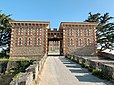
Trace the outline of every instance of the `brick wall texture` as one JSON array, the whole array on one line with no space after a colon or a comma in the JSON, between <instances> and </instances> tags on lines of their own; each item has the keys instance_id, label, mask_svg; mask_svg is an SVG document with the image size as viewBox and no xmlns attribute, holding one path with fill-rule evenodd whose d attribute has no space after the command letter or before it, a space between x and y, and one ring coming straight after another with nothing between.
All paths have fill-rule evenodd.
<instances>
[{"instance_id":1,"label":"brick wall texture","mask_svg":"<svg viewBox=\"0 0 114 85\"><path fill-rule=\"evenodd\" d=\"M46 22L30 21L12 21L11 23L13 27L11 37L10 55L12 57L36 57L44 55L46 53L47 53L49 45L48 42L48 31L50 28L50 22ZM80 55L88 55L95 54L96 48L96 36L95 32L97 24L97 23L78 22L77 22L61 22L60 25L59 30L62 30L63 33L62 38L63 36L62 43L62 44L60 48L63 50L61 54L66 55L72 53Z\"/></svg>"}]
</instances>

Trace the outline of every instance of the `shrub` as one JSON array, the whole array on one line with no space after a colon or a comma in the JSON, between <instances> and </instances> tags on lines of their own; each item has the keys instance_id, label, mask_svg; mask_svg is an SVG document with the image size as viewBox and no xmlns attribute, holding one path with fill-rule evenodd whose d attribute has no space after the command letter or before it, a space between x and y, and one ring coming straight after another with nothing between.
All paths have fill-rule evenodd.
<instances>
[{"instance_id":1,"label":"shrub","mask_svg":"<svg viewBox=\"0 0 114 85\"><path fill-rule=\"evenodd\" d=\"M97 77L102 77L103 73L102 69L95 69L92 71L92 75L99 76Z\"/></svg>"},{"instance_id":2,"label":"shrub","mask_svg":"<svg viewBox=\"0 0 114 85\"><path fill-rule=\"evenodd\" d=\"M32 64L33 64L33 60L28 61L26 60L20 60L22 61L17 61L17 69L20 73L20 71L23 72L24 72L27 67Z\"/></svg>"},{"instance_id":3,"label":"shrub","mask_svg":"<svg viewBox=\"0 0 114 85\"><path fill-rule=\"evenodd\" d=\"M88 66L88 71L91 72L93 71L93 68L90 66Z\"/></svg>"},{"instance_id":4,"label":"shrub","mask_svg":"<svg viewBox=\"0 0 114 85\"><path fill-rule=\"evenodd\" d=\"M107 79L108 80L113 79L111 77L106 70L100 69L94 69L92 73L94 75L102 79Z\"/></svg>"},{"instance_id":5,"label":"shrub","mask_svg":"<svg viewBox=\"0 0 114 85\"><path fill-rule=\"evenodd\" d=\"M84 68L85 66L85 64L83 63L79 63L81 66L82 67Z\"/></svg>"},{"instance_id":6,"label":"shrub","mask_svg":"<svg viewBox=\"0 0 114 85\"><path fill-rule=\"evenodd\" d=\"M13 78L13 80L14 80L19 77L22 73L23 72L20 72L16 74Z\"/></svg>"},{"instance_id":7,"label":"shrub","mask_svg":"<svg viewBox=\"0 0 114 85\"><path fill-rule=\"evenodd\" d=\"M70 59L73 60L73 56L71 56Z\"/></svg>"}]
</instances>

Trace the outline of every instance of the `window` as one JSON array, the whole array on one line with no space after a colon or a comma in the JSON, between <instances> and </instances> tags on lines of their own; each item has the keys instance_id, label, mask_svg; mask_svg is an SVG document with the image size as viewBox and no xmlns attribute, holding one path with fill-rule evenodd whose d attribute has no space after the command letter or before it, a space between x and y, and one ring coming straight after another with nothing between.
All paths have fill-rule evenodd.
<instances>
[{"instance_id":1,"label":"window","mask_svg":"<svg viewBox=\"0 0 114 85\"><path fill-rule=\"evenodd\" d=\"M75 32L76 36L78 36L78 32L77 28Z\"/></svg>"},{"instance_id":2,"label":"window","mask_svg":"<svg viewBox=\"0 0 114 85\"><path fill-rule=\"evenodd\" d=\"M21 46L22 44L22 38L18 38L18 45Z\"/></svg>"},{"instance_id":3,"label":"window","mask_svg":"<svg viewBox=\"0 0 114 85\"><path fill-rule=\"evenodd\" d=\"M90 45L91 43L90 39L87 39L87 45Z\"/></svg>"},{"instance_id":4,"label":"window","mask_svg":"<svg viewBox=\"0 0 114 85\"><path fill-rule=\"evenodd\" d=\"M89 29L87 29L86 32L87 32L87 36L89 36Z\"/></svg>"},{"instance_id":5,"label":"window","mask_svg":"<svg viewBox=\"0 0 114 85\"><path fill-rule=\"evenodd\" d=\"M82 39L79 39L78 45L81 46L82 46Z\"/></svg>"},{"instance_id":6,"label":"window","mask_svg":"<svg viewBox=\"0 0 114 85\"><path fill-rule=\"evenodd\" d=\"M72 29L70 29L70 36L72 36Z\"/></svg>"},{"instance_id":7,"label":"window","mask_svg":"<svg viewBox=\"0 0 114 85\"><path fill-rule=\"evenodd\" d=\"M32 34L32 29L30 28L28 28L28 30L27 34L30 35Z\"/></svg>"},{"instance_id":8,"label":"window","mask_svg":"<svg viewBox=\"0 0 114 85\"><path fill-rule=\"evenodd\" d=\"M28 46L32 45L32 39L30 38L28 38L27 43Z\"/></svg>"},{"instance_id":9,"label":"window","mask_svg":"<svg viewBox=\"0 0 114 85\"><path fill-rule=\"evenodd\" d=\"M91 29L90 31L90 29L86 29L86 36L90 36Z\"/></svg>"},{"instance_id":10,"label":"window","mask_svg":"<svg viewBox=\"0 0 114 85\"><path fill-rule=\"evenodd\" d=\"M38 27L37 32L39 36L40 34L40 29Z\"/></svg>"},{"instance_id":11,"label":"window","mask_svg":"<svg viewBox=\"0 0 114 85\"><path fill-rule=\"evenodd\" d=\"M79 36L82 36L82 29L79 29Z\"/></svg>"},{"instance_id":12,"label":"window","mask_svg":"<svg viewBox=\"0 0 114 85\"><path fill-rule=\"evenodd\" d=\"M31 39L29 37L28 41L28 45L32 44L31 43Z\"/></svg>"},{"instance_id":13,"label":"window","mask_svg":"<svg viewBox=\"0 0 114 85\"><path fill-rule=\"evenodd\" d=\"M74 40L70 39L70 45L73 45L73 41Z\"/></svg>"},{"instance_id":14,"label":"window","mask_svg":"<svg viewBox=\"0 0 114 85\"><path fill-rule=\"evenodd\" d=\"M20 35L22 35L22 28L20 28Z\"/></svg>"},{"instance_id":15,"label":"window","mask_svg":"<svg viewBox=\"0 0 114 85\"><path fill-rule=\"evenodd\" d=\"M20 28L18 30L18 35L22 35L23 34L23 30L24 29Z\"/></svg>"},{"instance_id":16,"label":"window","mask_svg":"<svg viewBox=\"0 0 114 85\"><path fill-rule=\"evenodd\" d=\"M86 33L86 28L84 31L84 36L88 35Z\"/></svg>"},{"instance_id":17,"label":"window","mask_svg":"<svg viewBox=\"0 0 114 85\"><path fill-rule=\"evenodd\" d=\"M52 46L52 42L51 41L49 42L50 46Z\"/></svg>"},{"instance_id":18,"label":"window","mask_svg":"<svg viewBox=\"0 0 114 85\"><path fill-rule=\"evenodd\" d=\"M78 28L77 31L77 36L80 36L80 33Z\"/></svg>"},{"instance_id":19,"label":"window","mask_svg":"<svg viewBox=\"0 0 114 85\"><path fill-rule=\"evenodd\" d=\"M40 46L40 39L38 39L38 46Z\"/></svg>"}]
</instances>

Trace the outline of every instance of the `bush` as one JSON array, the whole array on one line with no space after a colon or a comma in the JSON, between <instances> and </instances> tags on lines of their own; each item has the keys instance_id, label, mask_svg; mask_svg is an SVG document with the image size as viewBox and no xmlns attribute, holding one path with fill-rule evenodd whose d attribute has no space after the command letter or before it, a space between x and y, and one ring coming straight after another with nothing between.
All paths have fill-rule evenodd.
<instances>
[{"instance_id":1,"label":"bush","mask_svg":"<svg viewBox=\"0 0 114 85\"><path fill-rule=\"evenodd\" d=\"M93 70L93 69L90 65L88 68L89 73L90 72L94 71Z\"/></svg>"},{"instance_id":2,"label":"bush","mask_svg":"<svg viewBox=\"0 0 114 85\"><path fill-rule=\"evenodd\" d=\"M92 74L102 79L107 79L108 80L113 79L111 77L106 70L100 69L97 69L93 70Z\"/></svg>"},{"instance_id":3,"label":"bush","mask_svg":"<svg viewBox=\"0 0 114 85\"><path fill-rule=\"evenodd\" d=\"M79 63L81 66L82 67L84 68L85 66L85 64L83 63Z\"/></svg>"},{"instance_id":4,"label":"bush","mask_svg":"<svg viewBox=\"0 0 114 85\"><path fill-rule=\"evenodd\" d=\"M23 60L15 62L17 63L17 70L20 72L24 72L27 67L32 64L33 64L33 60L28 61L26 60Z\"/></svg>"},{"instance_id":5,"label":"bush","mask_svg":"<svg viewBox=\"0 0 114 85\"><path fill-rule=\"evenodd\" d=\"M99 76L97 77L102 77L103 73L102 69L95 69L92 71L92 75Z\"/></svg>"}]
</instances>

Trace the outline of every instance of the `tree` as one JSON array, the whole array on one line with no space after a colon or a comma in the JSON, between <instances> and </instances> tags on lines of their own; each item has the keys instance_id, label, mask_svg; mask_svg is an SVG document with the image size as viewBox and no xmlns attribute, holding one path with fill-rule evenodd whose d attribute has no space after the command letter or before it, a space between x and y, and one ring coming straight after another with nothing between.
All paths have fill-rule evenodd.
<instances>
[{"instance_id":1,"label":"tree","mask_svg":"<svg viewBox=\"0 0 114 85\"><path fill-rule=\"evenodd\" d=\"M92 14L90 11L89 14L87 21L86 19L85 22L95 22L99 23L100 17L100 13Z\"/></svg>"},{"instance_id":2,"label":"tree","mask_svg":"<svg viewBox=\"0 0 114 85\"><path fill-rule=\"evenodd\" d=\"M114 18L110 16L109 17L109 13L104 13L106 14L102 15L99 13L93 14L90 12L87 20L84 21L89 22L97 22L98 24L96 32L97 38L98 47L99 45L101 47L100 51L103 51L107 49L110 49L110 51L113 50L114 46L114 21L113 23L109 21Z\"/></svg>"},{"instance_id":3,"label":"tree","mask_svg":"<svg viewBox=\"0 0 114 85\"><path fill-rule=\"evenodd\" d=\"M10 49L10 45L11 31L11 25L9 21L11 20L10 16L12 15L5 15L3 12L2 14L0 10L0 46L2 49L2 51L5 55L7 50L8 52L10 50L9 47ZM8 48L6 49L4 49L4 46Z\"/></svg>"}]
</instances>

